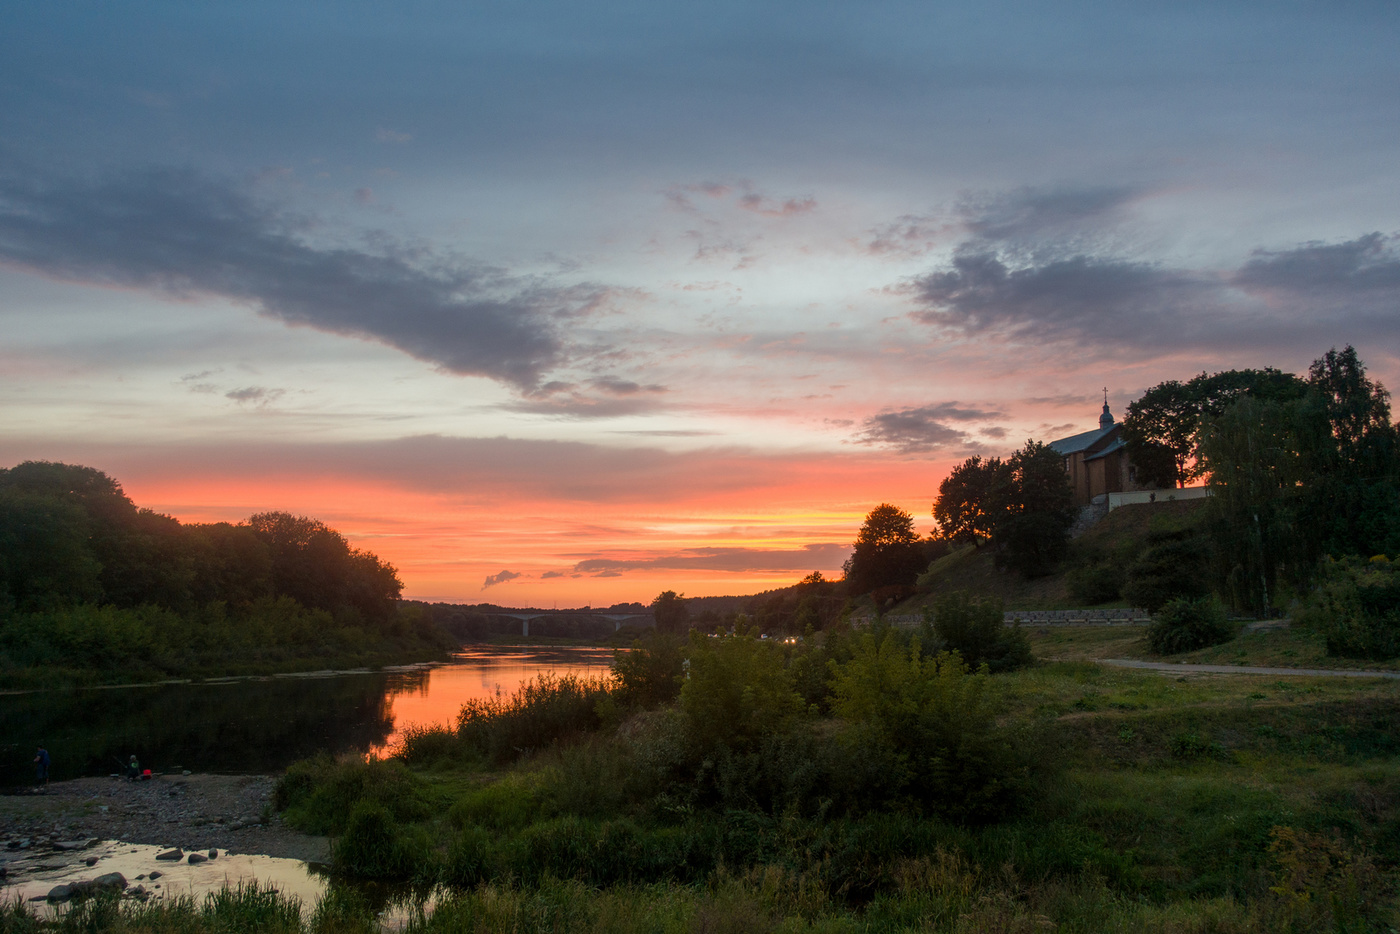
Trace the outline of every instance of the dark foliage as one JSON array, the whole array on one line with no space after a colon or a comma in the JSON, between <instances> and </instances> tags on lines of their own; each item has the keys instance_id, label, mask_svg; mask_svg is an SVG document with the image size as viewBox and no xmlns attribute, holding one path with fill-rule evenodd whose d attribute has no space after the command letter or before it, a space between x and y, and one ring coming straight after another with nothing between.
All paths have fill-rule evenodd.
<instances>
[{"instance_id":1,"label":"dark foliage","mask_svg":"<svg viewBox=\"0 0 1400 934\"><path fill-rule=\"evenodd\" d=\"M649 708L673 701L679 694L684 673L686 640L679 636L664 632L649 632L633 643L631 650L614 652L612 671L616 684L614 695L618 702L627 707Z\"/></svg>"},{"instance_id":2,"label":"dark foliage","mask_svg":"<svg viewBox=\"0 0 1400 934\"><path fill-rule=\"evenodd\" d=\"M945 539L978 543L989 539L996 549L996 562L1030 579L1051 573L1066 555L1069 529L1074 518L1073 494L1060 456L1040 442L1031 441L1005 461L973 457L956 467L942 485L932 512Z\"/></svg>"},{"instance_id":3,"label":"dark foliage","mask_svg":"<svg viewBox=\"0 0 1400 934\"><path fill-rule=\"evenodd\" d=\"M690 627L690 615L682 594L669 590L659 594L649 606L654 616L656 628L663 633L684 634Z\"/></svg>"},{"instance_id":4,"label":"dark foliage","mask_svg":"<svg viewBox=\"0 0 1400 934\"><path fill-rule=\"evenodd\" d=\"M1074 600L1085 605L1091 605L1116 601L1122 597L1126 580L1124 568L1118 562L1104 562L1075 568L1066 574L1066 584L1069 595Z\"/></svg>"},{"instance_id":5,"label":"dark foliage","mask_svg":"<svg viewBox=\"0 0 1400 934\"><path fill-rule=\"evenodd\" d=\"M881 587L896 586L912 586L920 573L927 567L927 562L910 514L890 504L881 504L869 513L856 538L853 553L846 563L845 580L850 594L864 594Z\"/></svg>"},{"instance_id":6,"label":"dark foliage","mask_svg":"<svg viewBox=\"0 0 1400 934\"><path fill-rule=\"evenodd\" d=\"M1209 568L1210 542L1205 535L1192 528L1149 531L1146 550L1127 568L1121 589L1122 596L1131 604L1154 612L1174 599L1201 597L1210 592L1210 572Z\"/></svg>"},{"instance_id":7,"label":"dark foliage","mask_svg":"<svg viewBox=\"0 0 1400 934\"><path fill-rule=\"evenodd\" d=\"M1008 626L1004 624L1004 608L1001 600L978 601L961 592L939 596L926 616L940 647L957 653L974 671L985 664L992 673L1015 670L1031 664L1033 659L1028 638L1018 625Z\"/></svg>"},{"instance_id":8,"label":"dark foliage","mask_svg":"<svg viewBox=\"0 0 1400 934\"><path fill-rule=\"evenodd\" d=\"M1381 555L1368 560L1353 556L1340 560L1325 560L1318 585L1299 615L1299 622L1324 634L1330 654L1346 657L1382 660L1400 657L1400 565Z\"/></svg>"},{"instance_id":9,"label":"dark foliage","mask_svg":"<svg viewBox=\"0 0 1400 934\"><path fill-rule=\"evenodd\" d=\"M1212 595L1192 599L1182 598L1171 600L1156 613L1146 635L1153 652L1162 655L1177 654L1227 642L1234 637L1234 627L1229 622L1223 605Z\"/></svg>"}]
</instances>

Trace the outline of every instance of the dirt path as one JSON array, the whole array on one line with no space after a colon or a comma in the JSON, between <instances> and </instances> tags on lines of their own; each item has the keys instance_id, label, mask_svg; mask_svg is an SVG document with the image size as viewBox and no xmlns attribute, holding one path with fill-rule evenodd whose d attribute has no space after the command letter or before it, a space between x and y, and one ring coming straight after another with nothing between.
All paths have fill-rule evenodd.
<instances>
[{"instance_id":1,"label":"dirt path","mask_svg":"<svg viewBox=\"0 0 1400 934\"><path fill-rule=\"evenodd\" d=\"M255 775L236 776L199 774L183 776L161 776L150 781L133 783L113 778L84 778L51 784L39 791L0 795L0 844L12 849L46 846L59 842L98 838L199 850L211 848L321 862L329 858L326 838L307 836L285 828L271 810L274 777Z\"/></svg>"},{"instance_id":2,"label":"dirt path","mask_svg":"<svg viewBox=\"0 0 1400 934\"><path fill-rule=\"evenodd\" d=\"M1124 668L1147 669L1181 673L1209 673L1273 675L1354 677L1400 679L1400 672L1388 671L1271 667L1160 662L1143 661L1131 659L1096 659L1099 663Z\"/></svg>"}]
</instances>

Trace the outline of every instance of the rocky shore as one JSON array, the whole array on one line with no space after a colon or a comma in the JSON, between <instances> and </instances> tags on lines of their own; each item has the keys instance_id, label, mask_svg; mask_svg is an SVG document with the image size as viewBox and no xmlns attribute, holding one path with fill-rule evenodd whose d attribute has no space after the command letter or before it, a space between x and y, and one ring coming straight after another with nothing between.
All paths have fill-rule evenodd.
<instances>
[{"instance_id":1,"label":"rocky shore","mask_svg":"<svg viewBox=\"0 0 1400 934\"><path fill-rule=\"evenodd\" d=\"M275 778L257 775L238 776L194 774L158 776L148 781L134 782L113 778L83 778L0 795L0 846L12 852L32 849L59 849L96 839L181 848L187 853L214 849L324 863L330 856L327 839L304 835L284 827L271 809Z\"/></svg>"}]
</instances>

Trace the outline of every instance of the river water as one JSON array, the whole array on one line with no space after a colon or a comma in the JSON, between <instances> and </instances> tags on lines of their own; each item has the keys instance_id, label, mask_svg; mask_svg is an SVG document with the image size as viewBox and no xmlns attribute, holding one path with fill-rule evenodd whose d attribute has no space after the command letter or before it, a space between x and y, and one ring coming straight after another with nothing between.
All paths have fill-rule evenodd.
<instances>
[{"instance_id":1,"label":"river water","mask_svg":"<svg viewBox=\"0 0 1400 934\"><path fill-rule=\"evenodd\" d=\"M465 700L511 693L523 683L545 672L592 677L606 676L612 657L611 650L591 648L472 648L456 655L450 663L413 669L223 680L204 683L36 692L0 696L0 784L12 786L33 782L32 761L36 746L44 743L52 758L52 780L111 774L133 754L156 773L185 769L197 772L264 773L279 771L292 762L320 752L384 755L392 750L405 726L452 723Z\"/></svg>"}]
</instances>

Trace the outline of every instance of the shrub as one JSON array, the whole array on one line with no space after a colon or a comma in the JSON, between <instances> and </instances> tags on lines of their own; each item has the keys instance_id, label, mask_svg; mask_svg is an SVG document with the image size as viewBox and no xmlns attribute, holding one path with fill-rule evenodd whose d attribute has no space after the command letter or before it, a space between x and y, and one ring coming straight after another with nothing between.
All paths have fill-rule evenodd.
<instances>
[{"instance_id":1,"label":"shrub","mask_svg":"<svg viewBox=\"0 0 1400 934\"><path fill-rule=\"evenodd\" d=\"M1201 534L1188 530L1153 531L1149 536L1149 547L1127 570L1121 594L1135 606L1155 612L1173 599L1203 597L1209 592L1206 557L1209 542Z\"/></svg>"},{"instance_id":2,"label":"shrub","mask_svg":"<svg viewBox=\"0 0 1400 934\"><path fill-rule=\"evenodd\" d=\"M651 631L634 642L631 651L615 651L611 674L616 684L615 693L620 704L637 707L651 707L672 701L680 692L683 670L685 639L674 634Z\"/></svg>"},{"instance_id":3,"label":"shrub","mask_svg":"<svg viewBox=\"0 0 1400 934\"><path fill-rule=\"evenodd\" d=\"M963 592L942 595L936 600L932 613L933 630L945 649L958 652L968 666L975 669L985 664L991 672L1009 671L1024 667L1033 661L1029 641L1019 626L1006 627L1003 605L1000 600L975 601Z\"/></svg>"},{"instance_id":4,"label":"shrub","mask_svg":"<svg viewBox=\"0 0 1400 934\"><path fill-rule=\"evenodd\" d=\"M691 737L701 752L723 746L738 750L752 749L763 737L786 730L805 709L778 645L748 636L708 637L692 632L689 644L689 673L680 693L680 707Z\"/></svg>"},{"instance_id":5,"label":"shrub","mask_svg":"<svg viewBox=\"0 0 1400 934\"><path fill-rule=\"evenodd\" d=\"M396 879L408 877L412 870L412 860L408 847L400 837L394 817L386 807L372 801L359 801L349 813L344 834L335 841L332 847L332 863L338 871L359 877Z\"/></svg>"},{"instance_id":6,"label":"shrub","mask_svg":"<svg viewBox=\"0 0 1400 934\"><path fill-rule=\"evenodd\" d=\"M1120 564L1109 562L1074 569L1066 575L1066 583L1069 594L1074 600L1089 605L1112 602L1120 599L1125 581L1125 574Z\"/></svg>"},{"instance_id":7,"label":"shrub","mask_svg":"<svg viewBox=\"0 0 1400 934\"><path fill-rule=\"evenodd\" d=\"M1223 606L1214 595L1192 599L1180 598L1170 601L1155 615L1148 629L1147 637L1153 652L1162 655L1178 654L1226 642L1234 638L1234 628L1229 623Z\"/></svg>"},{"instance_id":8,"label":"shrub","mask_svg":"<svg viewBox=\"0 0 1400 934\"><path fill-rule=\"evenodd\" d=\"M852 660L833 671L833 710L852 727L844 739L856 753L852 764L868 763L869 800L908 798L940 814L970 821L990 821L1010 810L1028 773L996 725L988 693L992 682L986 671L970 672L956 651L925 658L916 644L906 651L891 632L879 643L866 634Z\"/></svg>"},{"instance_id":9,"label":"shrub","mask_svg":"<svg viewBox=\"0 0 1400 934\"><path fill-rule=\"evenodd\" d=\"M1381 555L1368 561L1351 555L1341 560L1328 560L1324 563L1318 587L1309 597L1299 619L1302 624L1321 632L1325 637L1329 654L1341 656L1382 660L1400 656L1400 562L1392 562Z\"/></svg>"},{"instance_id":10,"label":"shrub","mask_svg":"<svg viewBox=\"0 0 1400 934\"><path fill-rule=\"evenodd\" d=\"M369 759L338 762L325 754L291 765L279 781L274 794L274 806L285 813L287 823L305 833L334 834L345 831L348 817L357 804L364 802L383 807L397 822L426 819L432 812L423 781L412 773L400 762Z\"/></svg>"},{"instance_id":11,"label":"shrub","mask_svg":"<svg viewBox=\"0 0 1400 934\"><path fill-rule=\"evenodd\" d=\"M529 752L543 748L562 738L597 729L603 723L599 705L609 697L609 687L601 680L585 680L571 674L560 677L546 672L524 685L511 696L469 700L460 710L457 721L458 734L464 743L497 763L507 762Z\"/></svg>"}]
</instances>

